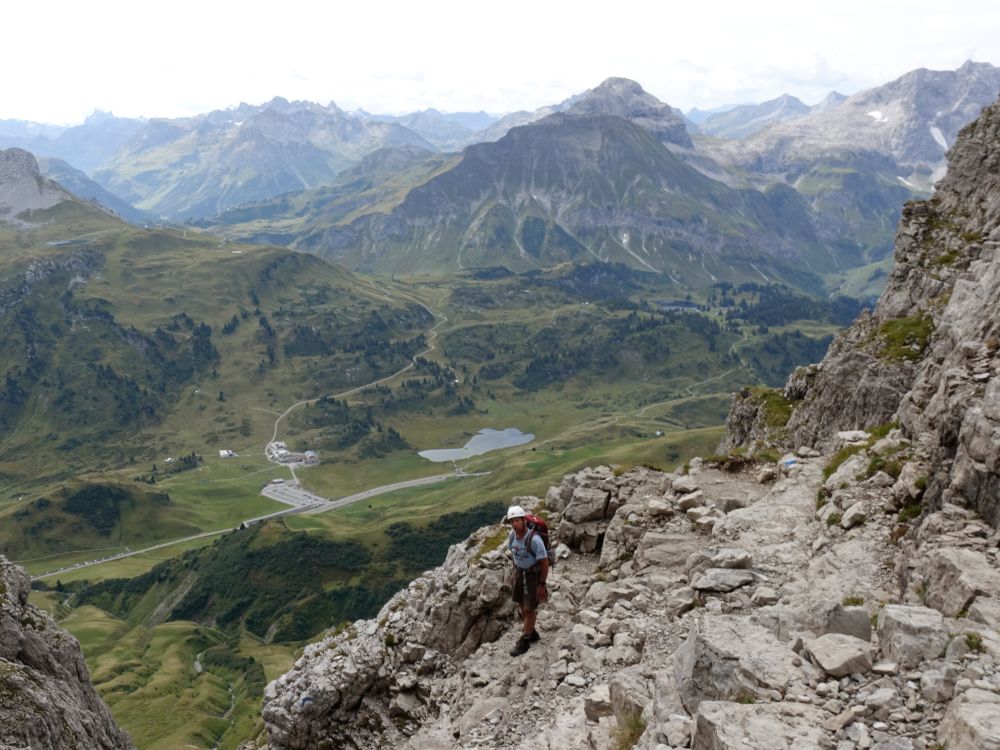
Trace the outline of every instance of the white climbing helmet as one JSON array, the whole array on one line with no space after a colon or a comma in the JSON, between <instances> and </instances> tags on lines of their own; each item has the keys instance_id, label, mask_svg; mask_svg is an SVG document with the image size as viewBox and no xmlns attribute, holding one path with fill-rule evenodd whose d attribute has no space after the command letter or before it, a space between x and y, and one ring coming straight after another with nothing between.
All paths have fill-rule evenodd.
<instances>
[{"instance_id":1,"label":"white climbing helmet","mask_svg":"<svg viewBox=\"0 0 1000 750\"><path fill-rule=\"evenodd\" d=\"M526 511L519 505L509 506L506 516L505 521L508 522L515 518L522 518L527 515Z\"/></svg>"}]
</instances>

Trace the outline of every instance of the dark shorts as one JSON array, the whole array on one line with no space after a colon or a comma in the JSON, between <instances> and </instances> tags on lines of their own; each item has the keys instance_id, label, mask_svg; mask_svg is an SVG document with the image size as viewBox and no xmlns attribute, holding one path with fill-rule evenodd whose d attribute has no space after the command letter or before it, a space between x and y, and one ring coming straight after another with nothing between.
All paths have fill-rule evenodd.
<instances>
[{"instance_id":1,"label":"dark shorts","mask_svg":"<svg viewBox=\"0 0 1000 750\"><path fill-rule=\"evenodd\" d=\"M532 569L523 570L515 566L515 573L512 597L514 602L524 606L525 610L530 611L536 611L538 607L537 595L538 573L536 570Z\"/></svg>"}]
</instances>

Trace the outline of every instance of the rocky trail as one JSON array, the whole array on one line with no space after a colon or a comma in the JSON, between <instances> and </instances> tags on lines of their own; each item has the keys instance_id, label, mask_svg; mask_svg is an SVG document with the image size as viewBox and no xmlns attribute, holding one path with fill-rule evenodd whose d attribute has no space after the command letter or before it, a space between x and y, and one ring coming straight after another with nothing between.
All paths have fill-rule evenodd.
<instances>
[{"instance_id":1,"label":"rocky trail","mask_svg":"<svg viewBox=\"0 0 1000 750\"><path fill-rule=\"evenodd\" d=\"M867 456L897 447L902 437L893 434L858 454L849 467L823 480L828 457L806 448L776 464L735 475L692 462L690 474L668 474L641 468L622 473L603 467L569 476L544 499L518 497L511 501L545 508L557 522L561 559L550 576L552 599L538 614L542 639L522 658L507 655L519 629L504 585L505 549L483 550L497 541L486 530L450 550L447 561L395 596L377 616L310 647L292 671L268 687L264 712L273 748L410 748L414 750L473 748L699 748L878 748L882 750L1000 747L999 534L954 505L927 516L919 528L934 527L933 542L923 543L918 529L895 541L896 511L908 487L883 473L859 481L856 471Z\"/></svg>"}]
</instances>

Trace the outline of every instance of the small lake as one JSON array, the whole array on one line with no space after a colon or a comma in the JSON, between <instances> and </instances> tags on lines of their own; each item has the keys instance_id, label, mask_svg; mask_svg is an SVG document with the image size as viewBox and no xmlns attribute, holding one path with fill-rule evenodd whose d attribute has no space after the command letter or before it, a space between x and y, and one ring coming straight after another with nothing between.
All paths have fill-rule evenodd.
<instances>
[{"instance_id":1,"label":"small lake","mask_svg":"<svg viewBox=\"0 0 1000 750\"><path fill-rule=\"evenodd\" d=\"M516 428L508 428L501 430L485 428L470 439L463 448L449 449L439 449L420 451L418 455L432 462L442 462L462 460L487 453L494 450L526 444L534 440L534 435L530 433L525 433Z\"/></svg>"}]
</instances>

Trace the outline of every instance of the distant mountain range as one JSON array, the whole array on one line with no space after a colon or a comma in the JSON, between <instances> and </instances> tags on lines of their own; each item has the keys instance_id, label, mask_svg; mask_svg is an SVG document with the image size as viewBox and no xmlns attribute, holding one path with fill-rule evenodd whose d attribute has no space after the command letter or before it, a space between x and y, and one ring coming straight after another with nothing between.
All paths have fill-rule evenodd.
<instances>
[{"instance_id":1,"label":"distant mountain range","mask_svg":"<svg viewBox=\"0 0 1000 750\"><path fill-rule=\"evenodd\" d=\"M742 105L717 113L710 113L698 121L698 130L708 134L731 139L742 139L754 134L777 122L798 118L815 111L824 111L844 101L846 97L836 92L831 92L823 101L813 107L806 105L797 98L787 94L764 103Z\"/></svg>"},{"instance_id":2,"label":"distant mountain range","mask_svg":"<svg viewBox=\"0 0 1000 750\"><path fill-rule=\"evenodd\" d=\"M428 272L497 265L522 270L565 262L610 261L667 274L688 285L754 277L754 264L765 264L778 279L819 288L804 279L826 260L817 247L803 206L791 190L763 192L733 189L700 173L670 151L652 132L624 118L608 115L577 115L557 113L530 125L515 128L499 141L468 147L457 161L410 191L386 212L384 204L329 227L313 221L295 246L356 268L381 271ZM658 123L657 134L667 138L674 132ZM781 267L784 259L799 271Z\"/></svg>"},{"instance_id":3,"label":"distant mountain range","mask_svg":"<svg viewBox=\"0 0 1000 750\"><path fill-rule=\"evenodd\" d=\"M724 162L767 175L791 173L803 164L844 153L868 153L890 159L898 170L892 178L914 190L929 191L946 169L945 153L954 142L961 127L975 119L983 108L994 101L1000 91L1000 69L989 64L968 62L955 71L915 70L890 83L851 95L838 104L817 109L804 116L775 123L743 140L717 146L705 145L705 149Z\"/></svg>"},{"instance_id":4,"label":"distant mountain range","mask_svg":"<svg viewBox=\"0 0 1000 750\"><path fill-rule=\"evenodd\" d=\"M944 152L959 130L1000 92L1000 68L971 61L955 71L916 70L886 85L845 98L835 92L812 108L791 96L705 115L698 124L627 79L614 78L557 104L495 118L485 113L442 113L431 109L396 117L344 111L335 106L275 99L261 106L246 105L183 119L127 120L99 112L78 127L62 130L23 121L0 121L0 146L13 141L64 162L42 160L42 169L82 197L99 202L126 219L146 223L152 217L197 221L231 237L277 242L361 268L383 270L441 270L504 262L520 269L580 257L620 260L636 268L678 274L687 284L738 275L733 259L755 257L753 276L787 278L789 262L805 287L816 288L818 277L886 258L902 202L926 194L945 169Z\"/></svg>"},{"instance_id":5,"label":"distant mountain range","mask_svg":"<svg viewBox=\"0 0 1000 750\"><path fill-rule=\"evenodd\" d=\"M363 119L379 122L394 122L415 132L441 150L458 150L473 141L479 132L489 127L499 119L484 112L475 112L444 113L432 108L400 116L376 115L361 111L354 113Z\"/></svg>"},{"instance_id":6,"label":"distant mountain range","mask_svg":"<svg viewBox=\"0 0 1000 750\"><path fill-rule=\"evenodd\" d=\"M81 125L65 128L46 124L7 120L0 121L0 148L16 147L25 149L38 156L53 157L65 160L75 168L90 174L137 134L145 126L146 120L115 117L113 114L97 111L86 119Z\"/></svg>"},{"instance_id":7,"label":"distant mountain range","mask_svg":"<svg viewBox=\"0 0 1000 750\"><path fill-rule=\"evenodd\" d=\"M615 78L556 106L501 119L479 135L484 138L516 119L526 121L495 141L470 146L458 156L428 165L404 178L381 171L365 171L357 192L341 181L335 195L315 193L255 204L250 222L234 211L209 222L231 236L276 240L359 269L386 272L428 272L495 264L522 269L587 258L620 261L635 268L671 274L684 284L707 284L719 279L778 278L806 289L817 289L850 269L886 259L902 203L927 191L931 177L940 174L945 144L1000 91L1000 68L970 62L955 72L916 71L887 85L846 98L834 93L811 109L790 96L708 117L698 127L631 81ZM742 140L709 135L709 130L751 133ZM285 213L278 204L298 206Z\"/></svg>"},{"instance_id":8,"label":"distant mountain range","mask_svg":"<svg viewBox=\"0 0 1000 750\"><path fill-rule=\"evenodd\" d=\"M90 178L83 172L62 159L51 157L38 157L38 163L41 174L56 182L77 197L97 204L111 211L127 221L136 224L156 223L158 219L154 214L138 209L109 191Z\"/></svg>"}]
</instances>

